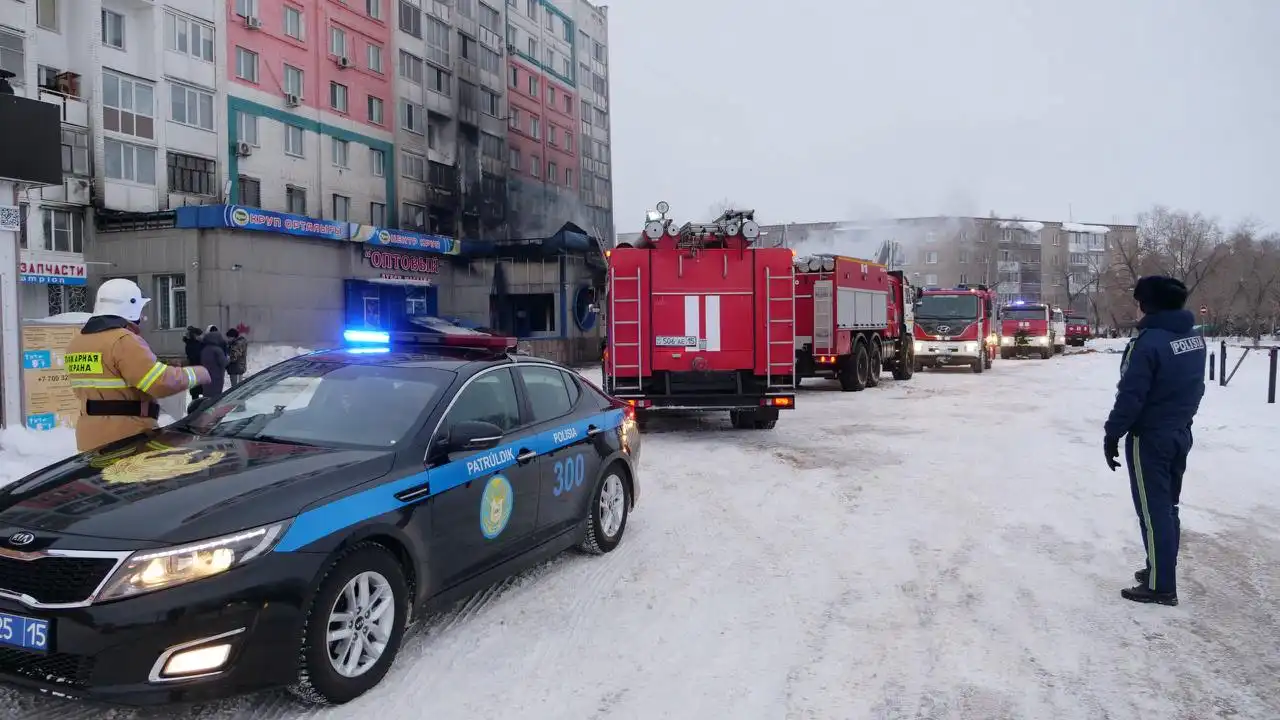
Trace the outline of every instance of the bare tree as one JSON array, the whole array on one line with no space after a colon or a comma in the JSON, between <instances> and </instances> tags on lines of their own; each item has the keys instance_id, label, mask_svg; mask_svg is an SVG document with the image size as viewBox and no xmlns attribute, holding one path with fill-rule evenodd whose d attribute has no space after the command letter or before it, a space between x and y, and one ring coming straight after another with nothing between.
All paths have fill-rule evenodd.
<instances>
[{"instance_id":1,"label":"bare tree","mask_svg":"<svg viewBox=\"0 0 1280 720\"><path fill-rule=\"evenodd\" d=\"M1159 273L1180 279L1192 293L1207 279L1211 277L1227 255L1224 251L1225 236L1217 222L1198 213L1171 210L1162 206L1157 206L1150 211L1139 216L1138 251L1130 260L1143 261L1141 265L1152 264Z\"/></svg>"}]
</instances>

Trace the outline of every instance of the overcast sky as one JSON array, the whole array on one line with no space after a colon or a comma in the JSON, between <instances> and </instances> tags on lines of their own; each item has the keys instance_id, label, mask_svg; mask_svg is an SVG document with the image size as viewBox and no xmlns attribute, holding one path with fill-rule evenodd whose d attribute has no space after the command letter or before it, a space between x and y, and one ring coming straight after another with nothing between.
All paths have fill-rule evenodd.
<instances>
[{"instance_id":1,"label":"overcast sky","mask_svg":"<svg viewBox=\"0 0 1280 720\"><path fill-rule=\"evenodd\" d=\"M645 210L666 199L678 221L699 220L723 197L755 210L761 223L940 214L1021 216L1044 220L1068 220L1069 207L1076 222L1125 222L1154 203L1204 211L1230 222L1250 215L1280 228L1280 0L610 0L609 7L615 221L619 232L639 231Z\"/></svg>"}]
</instances>

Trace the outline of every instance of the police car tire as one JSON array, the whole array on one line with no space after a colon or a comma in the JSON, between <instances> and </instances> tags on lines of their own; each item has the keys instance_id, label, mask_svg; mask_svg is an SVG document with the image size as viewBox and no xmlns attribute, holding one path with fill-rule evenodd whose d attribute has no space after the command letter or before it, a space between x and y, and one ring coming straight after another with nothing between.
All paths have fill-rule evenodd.
<instances>
[{"instance_id":1,"label":"police car tire","mask_svg":"<svg viewBox=\"0 0 1280 720\"><path fill-rule=\"evenodd\" d=\"M409 612L409 585L399 561L385 547L366 541L348 548L333 562L320 581L304 621L300 645L298 680L288 688L293 695L306 702L318 705L340 705L355 699L380 683L394 661L400 648ZM355 576L365 571L376 571L390 583L395 597L395 618L387 647L372 668L359 677L346 678L337 674L329 661L327 639L329 610L347 583Z\"/></svg>"},{"instance_id":2,"label":"police car tire","mask_svg":"<svg viewBox=\"0 0 1280 720\"><path fill-rule=\"evenodd\" d=\"M592 494L586 525L585 537L578 547L584 554L601 555L612 551L619 545L624 535L629 520L632 503L632 494L629 476L620 463L613 463L603 472ZM607 479L615 475L621 480L624 496L622 522L612 539L603 532L600 516L600 498Z\"/></svg>"}]
</instances>

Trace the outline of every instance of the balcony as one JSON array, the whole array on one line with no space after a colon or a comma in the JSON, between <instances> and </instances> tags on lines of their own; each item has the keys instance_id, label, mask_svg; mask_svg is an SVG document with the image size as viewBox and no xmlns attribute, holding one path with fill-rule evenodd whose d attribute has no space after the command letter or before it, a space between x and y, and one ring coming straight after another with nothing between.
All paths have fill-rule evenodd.
<instances>
[{"instance_id":1,"label":"balcony","mask_svg":"<svg viewBox=\"0 0 1280 720\"><path fill-rule=\"evenodd\" d=\"M437 47L428 45L426 55L426 60L431 63L443 69L452 71L451 58L451 54L446 50L441 49Z\"/></svg>"},{"instance_id":2,"label":"balcony","mask_svg":"<svg viewBox=\"0 0 1280 720\"><path fill-rule=\"evenodd\" d=\"M448 24L451 24L451 14L449 4L437 0L429 0L424 4L424 8L428 14Z\"/></svg>"},{"instance_id":3,"label":"balcony","mask_svg":"<svg viewBox=\"0 0 1280 720\"><path fill-rule=\"evenodd\" d=\"M1020 263L1016 261L999 261L997 271L1003 273L1007 272L1012 273L1020 271Z\"/></svg>"},{"instance_id":4,"label":"balcony","mask_svg":"<svg viewBox=\"0 0 1280 720\"><path fill-rule=\"evenodd\" d=\"M502 160L482 155L480 164L482 172L491 175L505 175L507 170L507 163Z\"/></svg>"},{"instance_id":5,"label":"balcony","mask_svg":"<svg viewBox=\"0 0 1280 720\"><path fill-rule=\"evenodd\" d=\"M454 17L453 24L456 30L470 37L474 38L478 36L479 26L476 20L459 14Z\"/></svg>"},{"instance_id":6,"label":"balcony","mask_svg":"<svg viewBox=\"0 0 1280 720\"><path fill-rule=\"evenodd\" d=\"M474 84L480 84L479 70L478 66L469 61L458 57L455 67L456 76L460 80Z\"/></svg>"},{"instance_id":7,"label":"balcony","mask_svg":"<svg viewBox=\"0 0 1280 720\"><path fill-rule=\"evenodd\" d=\"M495 32L480 26L478 33L478 39L481 44L497 52L502 53L505 45L502 36Z\"/></svg>"},{"instance_id":8,"label":"balcony","mask_svg":"<svg viewBox=\"0 0 1280 720\"><path fill-rule=\"evenodd\" d=\"M425 107L430 112L434 112L449 117L453 117L455 113L453 100L448 96L429 90L425 93L426 99Z\"/></svg>"}]
</instances>

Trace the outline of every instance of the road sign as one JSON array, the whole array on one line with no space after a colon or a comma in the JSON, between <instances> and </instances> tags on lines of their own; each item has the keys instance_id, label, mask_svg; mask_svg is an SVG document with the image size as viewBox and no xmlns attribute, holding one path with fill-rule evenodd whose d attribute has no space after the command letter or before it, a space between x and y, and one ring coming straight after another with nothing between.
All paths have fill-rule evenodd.
<instances>
[{"instance_id":1,"label":"road sign","mask_svg":"<svg viewBox=\"0 0 1280 720\"><path fill-rule=\"evenodd\" d=\"M1200 313L1201 315L1205 315L1209 312L1207 306L1203 305L1200 308Z\"/></svg>"}]
</instances>

